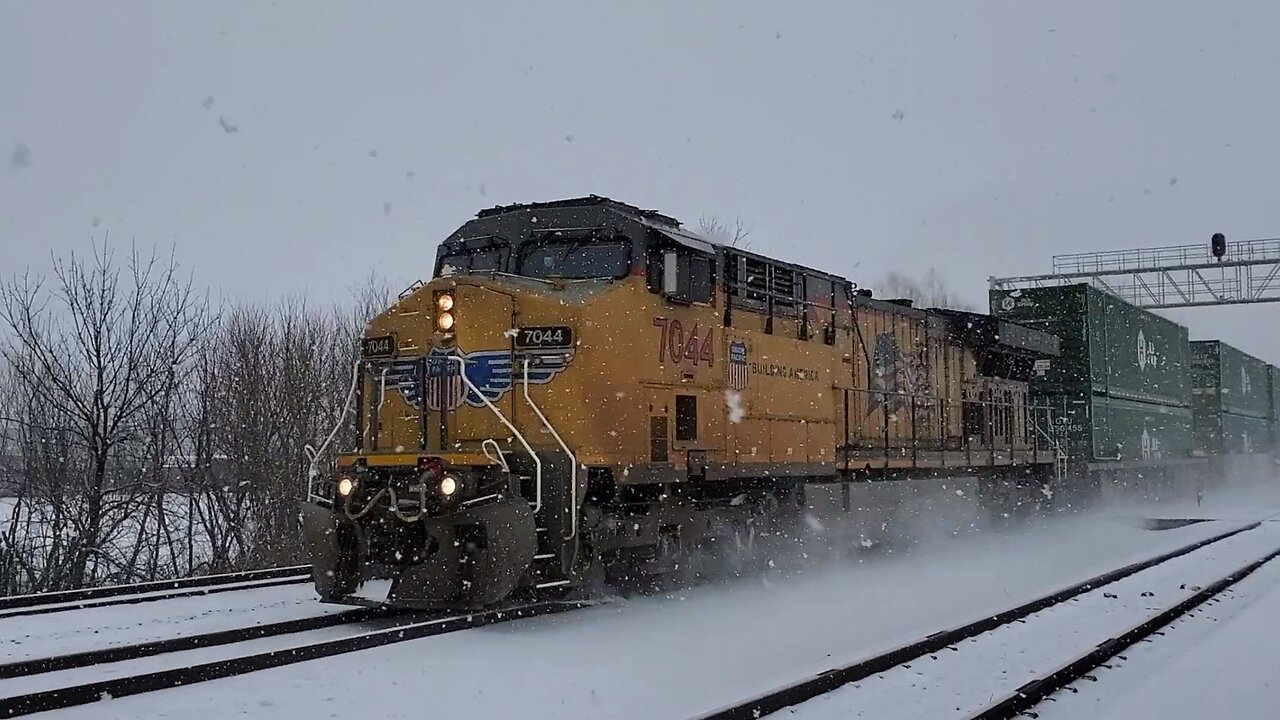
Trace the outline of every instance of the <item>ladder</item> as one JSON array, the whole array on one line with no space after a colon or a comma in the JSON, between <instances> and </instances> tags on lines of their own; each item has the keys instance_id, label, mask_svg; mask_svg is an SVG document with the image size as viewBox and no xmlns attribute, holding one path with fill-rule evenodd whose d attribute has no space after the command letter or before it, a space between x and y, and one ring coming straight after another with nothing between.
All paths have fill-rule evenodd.
<instances>
[{"instance_id":1,"label":"ladder","mask_svg":"<svg viewBox=\"0 0 1280 720\"><path fill-rule=\"evenodd\" d=\"M1064 480L1067 474L1068 458L1060 443L1052 435L1041 428L1039 424L1032 418L1032 424L1038 434L1044 437L1054 454L1054 468L1055 480L1060 481Z\"/></svg>"},{"instance_id":2,"label":"ladder","mask_svg":"<svg viewBox=\"0 0 1280 720\"><path fill-rule=\"evenodd\" d=\"M565 505L562 492L553 492L557 500L553 507L544 508L536 523L538 536L537 548L531 572L535 589L547 589L569 585L571 581L567 577L576 559L578 512L578 470L576 457L541 409L533 400L529 392L529 370L530 360L527 356L523 362L522 392L525 401L560 448L569 462L568 533L564 533L563 510ZM553 532L548 521L552 519L562 520L557 523L559 532Z\"/></svg>"},{"instance_id":3,"label":"ladder","mask_svg":"<svg viewBox=\"0 0 1280 720\"><path fill-rule=\"evenodd\" d=\"M488 408L519 443L531 462L517 475L522 488L532 481L534 498L530 503L535 519L537 542L530 574L535 589L547 589L571 584L567 576L576 558L578 514L577 459L561 436L529 394L529 359L525 359L523 364L522 391L525 401L568 459L568 497L566 503L562 487L552 487L550 493L557 501L544 504L544 479L546 463L521 432L474 384L467 375L465 358L454 355L450 358L458 363L461 380ZM510 472L511 466L496 440L490 439L481 444L486 456Z\"/></svg>"}]
</instances>

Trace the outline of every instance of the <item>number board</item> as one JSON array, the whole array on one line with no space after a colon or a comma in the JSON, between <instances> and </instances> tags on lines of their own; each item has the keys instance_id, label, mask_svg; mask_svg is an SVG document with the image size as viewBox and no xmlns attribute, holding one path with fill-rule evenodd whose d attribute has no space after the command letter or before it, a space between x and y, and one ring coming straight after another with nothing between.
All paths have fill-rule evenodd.
<instances>
[{"instance_id":1,"label":"number board","mask_svg":"<svg viewBox=\"0 0 1280 720\"><path fill-rule=\"evenodd\" d=\"M516 337L516 347L523 348L535 348L568 347L573 345L573 333L571 328L566 326L538 326L536 327L520 327Z\"/></svg>"},{"instance_id":2,"label":"number board","mask_svg":"<svg viewBox=\"0 0 1280 720\"><path fill-rule=\"evenodd\" d=\"M380 357L393 355L395 351L395 340L393 335L386 335L369 338L362 339L362 356L367 357Z\"/></svg>"}]
</instances>

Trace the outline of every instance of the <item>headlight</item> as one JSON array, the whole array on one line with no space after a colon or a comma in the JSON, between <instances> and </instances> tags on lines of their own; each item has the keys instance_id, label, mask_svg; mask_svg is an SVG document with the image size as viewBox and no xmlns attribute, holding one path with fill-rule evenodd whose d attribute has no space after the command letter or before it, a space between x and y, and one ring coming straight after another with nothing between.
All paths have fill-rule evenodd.
<instances>
[{"instance_id":1,"label":"headlight","mask_svg":"<svg viewBox=\"0 0 1280 720\"><path fill-rule=\"evenodd\" d=\"M449 331L454 325L454 318L452 314L448 312L442 312L438 315L437 322L438 328L442 331Z\"/></svg>"},{"instance_id":2,"label":"headlight","mask_svg":"<svg viewBox=\"0 0 1280 720\"><path fill-rule=\"evenodd\" d=\"M452 295L448 294L442 294L437 299L437 305L440 311L450 311L454 306L454 299Z\"/></svg>"},{"instance_id":3,"label":"headlight","mask_svg":"<svg viewBox=\"0 0 1280 720\"><path fill-rule=\"evenodd\" d=\"M455 494L458 488L458 481L452 476L447 475L440 481L440 491L444 496L449 497Z\"/></svg>"},{"instance_id":4,"label":"headlight","mask_svg":"<svg viewBox=\"0 0 1280 720\"><path fill-rule=\"evenodd\" d=\"M339 482L337 488L339 495L345 497L350 495L354 488L355 484L353 480L347 477L342 477Z\"/></svg>"}]
</instances>

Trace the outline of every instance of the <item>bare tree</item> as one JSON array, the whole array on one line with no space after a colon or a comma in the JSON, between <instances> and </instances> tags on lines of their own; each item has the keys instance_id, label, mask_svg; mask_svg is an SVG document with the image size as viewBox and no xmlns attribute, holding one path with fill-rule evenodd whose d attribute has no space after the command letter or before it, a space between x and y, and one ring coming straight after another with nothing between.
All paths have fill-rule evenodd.
<instances>
[{"instance_id":1,"label":"bare tree","mask_svg":"<svg viewBox=\"0 0 1280 720\"><path fill-rule=\"evenodd\" d=\"M175 264L133 254L122 271L105 248L87 262L74 256L56 260L53 282L21 276L0 287L0 328L12 337L0 346L0 594L62 589L104 582L151 579L293 562L300 560L296 509L304 491L308 461L301 449L327 435L342 418L358 342L369 318L385 309L393 296L387 283L373 275L351 290L352 301L344 307L318 311L297 297L272 306L239 306L216 315L177 277ZM337 448L330 446L317 462L331 472ZM340 431L344 440L353 436L354 416L348 415Z\"/></svg>"},{"instance_id":2,"label":"bare tree","mask_svg":"<svg viewBox=\"0 0 1280 720\"><path fill-rule=\"evenodd\" d=\"M131 251L125 268L119 267L106 243L88 259L73 255L54 259L54 281L25 275L0 284L0 322L10 333L0 352L10 365L16 393L25 403L25 460L36 469L28 495L41 513L48 513L48 543L42 561L48 568L60 567L57 577L45 577L42 589L82 587L99 576L123 569L118 547L112 544L136 522L145 465L164 451L152 433L165 424L153 414L170 402L194 355L195 341L209 325L208 306L179 275L175 260ZM49 454L50 443L56 444L58 455Z\"/></svg>"},{"instance_id":3,"label":"bare tree","mask_svg":"<svg viewBox=\"0 0 1280 720\"><path fill-rule=\"evenodd\" d=\"M745 225L741 217L735 218L732 225L722 222L716 216L704 217L699 220L699 229L702 234L714 242L727 246L747 250L751 247L747 239L751 232L750 228Z\"/></svg>"},{"instance_id":4,"label":"bare tree","mask_svg":"<svg viewBox=\"0 0 1280 720\"><path fill-rule=\"evenodd\" d=\"M919 279L898 271L890 271L875 290L877 295L884 298L904 298L913 300L919 307L932 307L965 310L973 309L968 301L956 295L940 273L935 268L931 268Z\"/></svg>"},{"instance_id":5,"label":"bare tree","mask_svg":"<svg viewBox=\"0 0 1280 720\"><path fill-rule=\"evenodd\" d=\"M350 327L344 330L351 335L351 342L358 340L369 320L386 310L393 300L393 290L389 283L375 272L371 272L360 284L349 288L354 301L351 306L349 314ZM339 307L335 310L341 317L343 308Z\"/></svg>"},{"instance_id":6,"label":"bare tree","mask_svg":"<svg viewBox=\"0 0 1280 720\"><path fill-rule=\"evenodd\" d=\"M192 468L201 490L196 516L211 542L211 560L218 569L292 562L299 558L297 507L303 498L309 462L302 448L327 435L338 421L349 386L357 339L365 324L356 320L364 310L323 312L311 309L302 299L291 299L272 308L242 307L228 311L202 376L201 401L192 406L203 416L192 424L199 438L197 456L203 456L203 468ZM363 302L372 305L380 295L375 290ZM326 465L332 462L332 451L323 459Z\"/></svg>"}]
</instances>

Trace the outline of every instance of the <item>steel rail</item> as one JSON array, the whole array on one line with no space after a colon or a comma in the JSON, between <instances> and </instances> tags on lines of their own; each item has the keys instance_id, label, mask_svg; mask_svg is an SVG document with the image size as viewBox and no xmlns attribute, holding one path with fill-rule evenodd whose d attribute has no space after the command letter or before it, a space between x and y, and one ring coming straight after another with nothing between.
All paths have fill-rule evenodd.
<instances>
[{"instance_id":1,"label":"steel rail","mask_svg":"<svg viewBox=\"0 0 1280 720\"><path fill-rule=\"evenodd\" d=\"M561 601L538 603L519 607L452 616L394 626L348 637L277 649L238 657L18 695L0 699L0 718L10 718L98 702L104 699L124 697L242 675L254 672L483 626L563 612L592 604L588 602Z\"/></svg>"},{"instance_id":2,"label":"steel rail","mask_svg":"<svg viewBox=\"0 0 1280 720\"><path fill-rule=\"evenodd\" d=\"M237 591L244 591L304 583L311 579L310 575L255 581L228 582L219 584L174 591L154 591L149 594L126 595L117 597L108 597L98 600L92 599L68 603L48 603L0 611L0 620L15 617L38 615L62 612L151 602Z\"/></svg>"},{"instance_id":3,"label":"steel rail","mask_svg":"<svg viewBox=\"0 0 1280 720\"><path fill-rule=\"evenodd\" d=\"M362 608L352 610L271 623L104 648L29 659L0 664L0 679L14 678L116 662L121 662L170 653L297 633L362 622L392 615L392 612L373 608Z\"/></svg>"},{"instance_id":4,"label":"steel rail","mask_svg":"<svg viewBox=\"0 0 1280 720\"><path fill-rule=\"evenodd\" d=\"M1147 560L1136 562L1073 585L1037 599L959 627L934 633L922 639L875 656L833 669L734 704L697 716L698 720L752 720L806 701L924 656L947 649L962 641L978 636L1117 581L1260 526L1262 522L1253 522L1244 526L1191 544Z\"/></svg>"},{"instance_id":5,"label":"steel rail","mask_svg":"<svg viewBox=\"0 0 1280 720\"><path fill-rule=\"evenodd\" d=\"M92 588L0 597L0 610L24 607L91 600L168 590L174 590L289 577L299 577L309 572L310 566L303 565L200 576L170 580L156 581Z\"/></svg>"},{"instance_id":6,"label":"steel rail","mask_svg":"<svg viewBox=\"0 0 1280 720\"><path fill-rule=\"evenodd\" d=\"M1126 649L1146 638L1228 589L1280 555L1279 548L1207 586L1173 606L1122 633L1107 640L1055 670L1025 684L1002 699L969 716L967 720L1009 720L1029 710L1055 693L1066 688L1072 683L1084 677Z\"/></svg>"}]
</instances>

